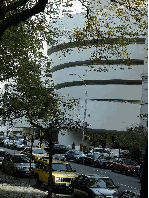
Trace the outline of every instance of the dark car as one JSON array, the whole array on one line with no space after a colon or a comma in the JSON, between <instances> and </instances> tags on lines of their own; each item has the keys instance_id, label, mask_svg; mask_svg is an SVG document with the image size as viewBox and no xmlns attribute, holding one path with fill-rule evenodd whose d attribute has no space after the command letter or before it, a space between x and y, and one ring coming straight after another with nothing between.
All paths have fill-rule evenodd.
<instances>
[{"instance_id":1,"label":"dark car","mask_svg":"<svg viewBox=\"0 0 149 198\"><path fill-rule=\"evenodd\" d=\"M10 149L13 148L14 142L14 140L9 139L9 140L6 145L6 147Z\"/></svg>"},{"instance_id":2,"label":"dark car","mask_svg":"<svg viewBox=\"0 0 149 198\"><path fill-rule=\"evenodd\" d=\"M64 145L57 144L53 145L52 155L53 154L65 154L68 150L68 148ZM49 150L48 143L47 144L46 142L44 150L45 148L46 152L49 152L48 148Z\"/></svg>"},{"instance_id":3,"label":"dark car","mask_svg":"<svg viewBox=\"0 0 149 198\"><path fill-rule=\"evenodd\" d=\"M19 151L23 150L27 147L22 143L24 142L19 141L15 141L14 145L14 149L18 150Z\"/></svg>"},{"instance_id":4,"label":"dark car","mask_svg":"<svg viewBox=\"0 0 149 198\"><path fill-rule=\"evenodd\" d=\"M2 171L5 172L9 172L11 175L16 176L21 175L19 174L28 175L30 174L30 169L33 176L34 172L35 165L32 160L31 163L31 170L30 167L30 158L28 156L21 154L7 154L4 158L2 162Z\"/></svg>"},{"instance_id":5,"label":"dark car","mask_svg":"<svg viewBox=\"0 0 149 198\"><path fill-rule=\"evenodd\" d=\"M134 176L139 177L140 173L140 165L138 165L135 167Z\"/></svg>"},{"instance_id":6,"label":"dark car","mask_svg":"<svg viewBox=\"0 0 149 198\"><path fill-rule=\"evenodd\" d=\"M140 198L140 194L133 192L125 190L123 193L122 191L122 194L117 198Z\"/></svg>"},{"instance_id":7,"label":"dark car","mask_svg":"<svg viewBox=\"0 0 149 198\"><path fill-rule=\"evenodd\" d=\"M96 167L99 166L99 159L103 157L104 156L100 153L89 153L85 156L84 160L84 164L87 165Z\"/></svg>"},{"instance_id":8,"label":"dark car","mask_svg":"<svg viewBox=\"0 0 149 198\"><path fill-rule=\"evenodd\" d=\"M52 159L56 159L62 161L66 161L66 158L64 154L54 154L53 156L52 154ZM44 159L43 157L42 159ZM49 157L48 156L48 158L49 158Z\"/></svg>"},{"instance_id":9,"label":"dark car","mask_svg":"<svg viewBox=\"0 0 149 198\"><path fill-rule=\"evenodd\" d=\"M96 158L94 158L93 166L96 167L103 168L107 168L107 159L105 158L108 158L103 155L101 155Z\"/></svg>"},{"instance_id":10,"label":"dark car","mask_svg":"<svg viewBox=\"0 0 149 198\"><path fill-rule=\"evenodd\" d=\"M8 152L2 149L0 149L0 167L2 164L2 162L4 158L7 154L10 154Z\"/></svg>"},{"instance_id":11,"label":"dark car","mask_svg":"<svg viewBox=\"0 0 149 198\"><path fill-rule=\"evenodd\" d=\"M84 197L89 198L93 198L100 197L98 198L115 197L115 198L118 197L120 195L119 186L116 186L112 180L108 177L103 177L96 174L90 174L86 175L80 175L73 181L72 182L70 190L71 189L72 198L80 198Z\"/></svg>"},{"instance_id":12,"label":"dark car","mask_svg":"<svg viewBox=\"0 0 149 198\"><path fill-rule=\"evenodd\" d=\"M84 157L84 161L83 164L86 165L92 165L94 160L93 153L89 153L85 155L87 156Z\"/></svg>"},{"instance_id":13,"label":"dark car","mask_svg":"<svg viewBox=\"0 0 149 198\"><path fill-rule=\"evenodd\" d=\"M86 155L83 151L80 151L76 153L75 156L74 162L76 163L83 164L84 164L84 159Z\"/></svg>"},{"instance_id":14,"label":"dark car","mask_svg":"<svg viewBox=\"0 0 149 198\"><path fill-rule=\"evenodd\" d=\"M86 156L85 155L83 151L72 149L74 150L70 150L65 153L66 160L71 160L75 162L77 162L81 161L82 157Z\"/></svg>"},{"instance_id":15,"label":"dark car","mask_svg":"<svg viewBox=\"0 0 149 198\"><path fill-rule=\"evenodd\" d=\"M9 141L9 137L2 137L0 141L0 146L5 147L6 146L8 141Z\"/></svg>"}]
</instances>

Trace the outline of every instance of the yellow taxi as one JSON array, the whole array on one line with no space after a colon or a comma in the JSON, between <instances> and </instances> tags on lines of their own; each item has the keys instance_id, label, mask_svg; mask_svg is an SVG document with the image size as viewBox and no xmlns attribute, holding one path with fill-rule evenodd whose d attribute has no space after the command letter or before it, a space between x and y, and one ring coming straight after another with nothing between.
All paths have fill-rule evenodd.
<instances>
[{"instance_id":1,"label":"yellow taxi","mask_svg":"<svg viewBox=\"0 0 149 198\"><path fill-rule=\"evenodd\" d=\"M52 160L52 170L53 188L55 189L59 188L64 189L69 189L72 179L73 180L79 176L75 173L75 170L72 170L72 168L69 163L67 163L63 161L56 160ZM48 185L48 180L49 172L48 170L49 164L48 160L38 160L37 162L34 170L34 174L36 181L37 186L40 186L42 183Z\"/></svg>"},{"instance_id":2,"label":"yellow taxi","mask_svg":"<svg viewBox=\"0 0 149 198\"><path fill-rule=\"evenodd\" d=\"M43 157L47 157L48 155L46 151L44 149L36 147L33 147L32 150L32 158L35 162L39 159ZM21 150L21 154L23 154L27 155L31 157L31 147L26 147L22 152Z\"/></svg>"}]
</instances>

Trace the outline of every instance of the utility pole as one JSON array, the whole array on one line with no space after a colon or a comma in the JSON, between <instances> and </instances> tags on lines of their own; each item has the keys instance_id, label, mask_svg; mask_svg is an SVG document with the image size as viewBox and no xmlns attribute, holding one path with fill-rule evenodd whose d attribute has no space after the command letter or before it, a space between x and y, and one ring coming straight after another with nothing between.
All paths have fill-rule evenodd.
<instances>
[{"instance_id":1,"label":"utility pole","mask_svg":"<svg viewBox=\"0 0 149 198\"><path fill-rule=\"evenodd\" d=\"M83 127L82 141L82 148L84 145L84 141L85 129L86 125L85 127L86 116L87 104L87 89L86 84L84 80L80 75L71 73L68 75L77 75L83 82L85 86L85 101L84 110L84 114Z\"/></svg>"}]
</instances>

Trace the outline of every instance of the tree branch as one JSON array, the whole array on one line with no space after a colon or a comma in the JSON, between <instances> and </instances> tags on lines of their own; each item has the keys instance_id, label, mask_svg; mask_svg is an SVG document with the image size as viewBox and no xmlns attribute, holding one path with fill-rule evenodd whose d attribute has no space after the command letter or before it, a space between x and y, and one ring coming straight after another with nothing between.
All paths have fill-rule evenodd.
<instances>
[{"instance_id":1,"label":"tree branch","mask_svg":"<svg viewBox=\"0 0 149 198\"><path fill-rule=\"evenodd\" d=\"M138 12L138 13L142 14L142 11L137 8L133 6L133 3L131 6L130 2L125 2L118 0L111 0L111 2L115 2L116 3L124 6L128 9L131 10L131 9ZM146 16L148 16L147 13Z\"/></svg>"},{"instance_id":2,"label":"tree branch","mask_svg":"<svg viewBox=\"0 0 149 198\"><path fill-rule=\"evenodd\" d=\"M0 25L0 38L1 38L5 30L13 26L18 24L19 22L24 21L31 17L32 16L41 12L44 11L45 7L48 2L48 0L38 0L38 1L35 6L29 9L24 10L19 13L13 14L9 17L3 20Z\"/></svg>"},{"instance_id":3,"label":"tree branch","mask_svg":"<svg viewBox=\"0 0 149 198\"><path fill-rule=\"evenodd\" d=\"M20 6L22 6L28 2L30 0L19 0L19 1L12 3L6 6L7 5L3 5L1 10L2 10L3 15L4 15L8 12L14 10Z\"/></svg>"}]
</instances>

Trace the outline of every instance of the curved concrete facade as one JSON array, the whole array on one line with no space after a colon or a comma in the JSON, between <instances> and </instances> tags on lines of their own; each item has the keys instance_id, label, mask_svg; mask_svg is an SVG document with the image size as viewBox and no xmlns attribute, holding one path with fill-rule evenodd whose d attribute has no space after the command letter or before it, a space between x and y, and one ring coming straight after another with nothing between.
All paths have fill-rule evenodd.
<instances>
[{"instance_id":1,"label":"curved concrete facade","mask_svg":"<svg viewBox=\"0 0 149 198\"><path fill-rule=\"evenodd\" d=\"M113 57L114 65L108 65L107 61L101 62L94 68L102 67L101 68L107 67L110 71L106 72L95 72L97 71L85 72L94 64L91 60L91 55L95 49L92 44L88 48L78 51L74 42L74 49L71 44L71 51L66 52L64 57L58 47L49 47L48 51L49 59L51 63L52 78L55 84L55 88L61 93L80 100L80 102L83 107L80 113L83 121L85 98L85 83L87 92L86 121L89 125L88 130L94 133L94 131L101 133L113 132L115 134L124 131L128 127L135 123L140 123L140 105L142 90L142 84L141 73L143 72L144 58L144 49L145 39L141 38L134 43L130 41L130 43L127 47L133 65L127 66L123 64L122 60ZM69 18L65 16L58 20L54 25L60 28L66 27L70 30L77 26L83 26L84 22L84 18L78 13L73 15L73 18ZM82 141L82 136L83 135L69 132L64 135L60 133L59 136L59 142L69 145L75 142L78 146ZM61 38L59 43L67 42L67 38ZM69 75L74 74L76 75Z\"/></svg>"}]
</instances>

